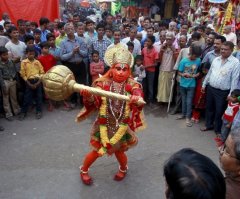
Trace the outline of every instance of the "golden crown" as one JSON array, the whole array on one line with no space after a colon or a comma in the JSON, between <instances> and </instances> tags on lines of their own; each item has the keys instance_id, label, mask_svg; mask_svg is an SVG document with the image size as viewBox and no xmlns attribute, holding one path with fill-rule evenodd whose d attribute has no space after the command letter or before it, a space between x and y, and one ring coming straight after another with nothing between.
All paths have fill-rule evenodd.
<instances>
[{"instance_id":1,"label":"golden crown","mask_svg":"<svg viewBox=\"0 0 240 199\"><path fill-rule=\"evenodd\" d=\"M131 67L132 67L134 63L134 59L132 54L121 44L118 44L108 49L107 50L105 53L104 60L106 64L110 67L114 64L119 63L123 64L127 64Z\"/></svg>"}]
</instances>

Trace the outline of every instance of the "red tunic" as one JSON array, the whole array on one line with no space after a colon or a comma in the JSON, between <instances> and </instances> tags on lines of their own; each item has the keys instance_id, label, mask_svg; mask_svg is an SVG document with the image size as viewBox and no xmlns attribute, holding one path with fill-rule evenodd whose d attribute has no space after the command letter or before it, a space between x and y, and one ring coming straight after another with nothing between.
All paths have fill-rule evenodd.
<instances>
[{"instance_id":1,"label":"red tunic","mask_svg":"<svg viewBox=\"0 0 240 199\"><path fill-rule=\"evenodd\" d=\"M224 118L225 119L229 122L233 122L233 120L235 116L239 109L239 103L235 103L229 102L228 105L227 109L225 111L223 116Z\"/></svg>"},{"instance_id":2,"label":"red tunic","mask_svg":"<svg viewBox=\"0 0 240 199\"><path fill-rule=\"evenodd\" d=\"M45 73L51 68L56 65L56 60L53 55L49 54L47 55L40 55L38 58L38 59L42 65L44 69Z\"/></svg>"}]
</instances>

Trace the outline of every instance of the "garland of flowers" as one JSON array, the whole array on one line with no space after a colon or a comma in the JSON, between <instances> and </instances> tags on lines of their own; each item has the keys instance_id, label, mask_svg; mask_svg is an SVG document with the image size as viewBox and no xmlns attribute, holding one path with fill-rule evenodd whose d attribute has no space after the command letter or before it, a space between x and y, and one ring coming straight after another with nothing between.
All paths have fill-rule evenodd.
<instances>
[{"instance_id":1,"label":"garland of flowers","mask_svg":"<svg viewBox=\"0 0 240 199\"><path fill-rule=\"evenodd\" d=\"M223 34L224 27L228 24L227 23L231 22L232 13L233 7L233 5L230 1L227 7L227 10L226 10L223 24L221 28L221 33Z\"/></svg>"},{"instance_id":2,"label":"garland of flowers","mask_svg":"<svg viewBox=\"0 0 240 199\"><path fill-rule=\"evenodd\" d=\"M100 149L98 150L98 154L101 156L105 154L106 152L112 148L112 146L119 142L126 132L128 127L129 117L130 113L130 109L129 102L126 103L124 111L124 117L120 124L119 123L119 127L117 131L111 139L109 140L108 136L107 119L107 110L108 108L107 103L107 99L106 97L102 97L102 103L100 107L99 113L99 117L98 121L100 125L100 137L102 145ZM130 84L126 84L125 87L125 94L129 96L132 89L132 88Z\"/></svg>"}]
</instances>

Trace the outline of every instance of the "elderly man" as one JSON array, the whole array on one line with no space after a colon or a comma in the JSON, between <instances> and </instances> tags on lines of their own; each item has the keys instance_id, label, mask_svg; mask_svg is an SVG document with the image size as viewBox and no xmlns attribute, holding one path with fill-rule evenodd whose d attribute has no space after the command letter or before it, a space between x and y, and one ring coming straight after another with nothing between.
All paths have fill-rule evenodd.
<instances>
[{"instance_id":1,"label":"elderly man","mask_svg":"<svg viewBox=\"0 0 240 199\"><path fill-rule=\"evenodd\" d=\"M240 194L240 128L233 130L229 135L224 145L220 150L220 161L222 168L225 172L226 192L226 199L238 199Z\"/></svg>"},{"instance_id":2,"label":"elderly man","mask_svg":"<svg viewBox=\"0 0 240 199\"><path fill-rule=\"evenodd\" d=\"M171 32L167 32L166 35L166 43L164 43L161 47L159 55L159 59L161 63L160 67L160 71L158 81L158 86L157 101L160 102L168 102L171 88L171 82L173 75L173 68L178 55L178 52L173 45L174 40L175 38L173 33Z\"/></svg>"},{"instance_id":3,"label":"elderly man","mask_svg":"<svg viewBox=\"0 0 240 199\"><path fill-rule=\"evenodd\" d=\"M87 57L88 53L87 46L83 39L75 36L74 33L74 26L70 23L68 23L64 26L67 37L61 42L60 46L61 50L60 55L63 65L67 66L73 73L75 77L77 82L80 83L85 84L86 82L86 70L85 65L83 61L83 59ZM73 95L70 101L74 104L72 105L75 106L77 102L77 96Z\"/></svg>"},{"instance_id":4,"label":"elderly man","mask_svg":"<svg viewBox=\"0 0 240 199\"><path fill-rule=\"evenodd\" d=\"M202 131L206 131L214 129L215 132L218 138L221 132L222 120L222 116L224 112L227 105L227 97L231 91L237 88L237 84L239 79L240 70L240 66L239 62L236 58L232 56L232 53L235 45L231 42L224 42L221 47L221 56L214 59L212 63L209 71L203 83L202 88L202 92L206 92L205 91L207 85L206 108L206 120L205 127L200 129Z\"/></svg>"},{"instance_id":5,"label":"elderly man","mask_svg":"<svg viewBox=\"0 0 240 199\"><path fill-rule=\"evenodd\" d=\"M237 38L236 34L231 31L231 27L232 28L230 24L229 26L225 26L224 29L224 33L223 36L227 39L225 40L232 42L236 47L237 43Z\"/></svg>"}]
</instances>

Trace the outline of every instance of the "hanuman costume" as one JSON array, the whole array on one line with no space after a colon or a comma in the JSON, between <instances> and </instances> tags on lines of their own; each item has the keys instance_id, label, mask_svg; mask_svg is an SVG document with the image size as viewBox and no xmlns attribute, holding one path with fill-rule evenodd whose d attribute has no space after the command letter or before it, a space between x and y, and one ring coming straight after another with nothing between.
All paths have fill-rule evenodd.
<instances>
[{"instance_id":1,"label":"hanuman costume","mask_svg":"<svg viewBox=\"0 0 240 199\"><path fill-rule=\"evenodd\" d=\"M128 168L127 165L127 157L125 153L128 149L136 145L138 141L135 132L141 128L145 127L142 110L144 105L138 105L137 101L139 98L143 98L143 91L141 85L131 77L131 68L133 64L133 57L129 51L120 47L114 47L107 50L105 54L105 63L111 67L109 71L103 76L94 81L92 86L104 90L123 95L126 95L130 96L130 101L125 101L103 97L95 96L86 91L81 93L83 96L84 107L77 117L77 121L80 121L88 117L88 115L98 109L98 115L93 125L90 137L90 145L92 146L93 150L85 156L83 164L80 168L80 176L83 182L88 185L92 184L92 180L88 173L89 168L96 159L106 154L110 155L114 154L119 163L119 170L113 179L120 181L125 177Z\"/></svg>"}]
</instances>

